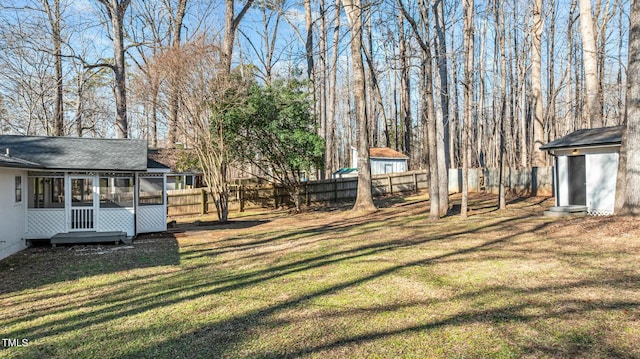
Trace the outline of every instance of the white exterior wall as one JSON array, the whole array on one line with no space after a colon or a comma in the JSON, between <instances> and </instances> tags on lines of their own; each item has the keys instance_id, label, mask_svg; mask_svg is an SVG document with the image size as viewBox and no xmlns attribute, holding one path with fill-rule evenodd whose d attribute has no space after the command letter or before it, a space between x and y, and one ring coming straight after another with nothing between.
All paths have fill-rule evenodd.
<instances>
[{"instance_id":1,"label":"white exterior wall","mask_svg":"<svg viewBox=\"0 0 640 359\"><path fill-rule=\"evenodd\" d=\"M557 161L557 173L556 206L565 206L569 205L569 186L568 163L568 156L558 156Z\"/></svg>"},{"instance_id":2,"label":"white exterior wall","mask_svg":"<svg viewBox=\"0 0 640 359\"><path fill-rule=\"evenodd\" d=\"M406 172L406 159L391 159L375 158L371 158L370 163L371 161L371 175L390 173L397 173ZM390 172L385 170L386 165L391 165L392 170Z\"/></svg>"},{"instance_id":3,"label":"white exterior wall","mask_svg":"<svg viewBox=\"0 0 640 359\"><path fill-rule=\"evenodd\" d=\"M0 260L8 256L26 248L27 246L25 239L26 212L27 196L27 172L22 170L6 169L0 168ZM22 203L15 203L15 176L22 176Z\"/></svg>"},{"instance_id":4,"label":"white exterior wall","mask_svg":"<svg viewBox=\"0 0 640 359\"><path fill-rule=\"evenodd\" d=\"M618 153L605 153L601 154L587 154L585 162L587 176L586 177L586 199L589 213L597 215L608 215L613 214L614 208L616 184L618 161Z\"/></svg>"},{"instance_id":5,"label":"white exterior wall","mask_svg":"<svg viewBox=\"0 0 640 359\"><path fill-rule=\"evenodd\" d=\"M602 147L578 149L577 155L585 155L586 185L586 203L589 214L600 215L613 214L614 207L616 183L618 163L618 146L613 146L609 147ZM557 159L557 206L563 206L569 205L569 186L568 157L573 155L573 149L559 150L555 152Z\"/></svg>"}]
</instances>

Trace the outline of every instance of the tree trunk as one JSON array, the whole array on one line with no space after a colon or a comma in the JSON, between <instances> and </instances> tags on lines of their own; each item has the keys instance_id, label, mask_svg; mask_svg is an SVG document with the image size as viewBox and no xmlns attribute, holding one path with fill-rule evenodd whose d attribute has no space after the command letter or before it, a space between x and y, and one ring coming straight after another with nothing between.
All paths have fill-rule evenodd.
<instances>
[{"instance_id":1,"label":"tree trunk","mask_svg":"<svg viewBox=\"0 0 640 359\"><path fill-rule=\"evenodd\" d=\"M335 13L333 33L333 43L334 45L329 73L329 92L327 120L326 154L325 169L326 173L325 178L331 178L333 172L337 170L338 165L335 161L335 122L337 102L336 100L337 80L337 74L339 47L340 34L341 0L336 0L335 7Z\"/></svg>"},{"instance_id":2,"label":"tree trunk","mask_svg":"<svg viewBox=\"0 0 640 359\"><path fill-rule=\"evenodd\" d=\"M435 109L433 93L433 87L431 57L429 52L425 52L422 67L423 116L423 124L427 130L424 132L426 136L423 140L426 149L428 161L427 166L429 169L429 195L430 207L429 218L432 220L439 220L441 211L440 204L440 195L438 170L436 126Z\"/></svg>"},{"instance_id":3,"label":"tree trunk","mask_svg":"<svg viewBox=\"0 0 640 359\"><path fill-rule=\"evenodd\" d=\"M370 166L368 133L365 92L364 74L364 65L362 57L362 5L361 0L344 0L343 3L348 20L350 24L351 36L350 45L351 49L354 84L355 107L358 157L358 185L356 202L353 209L357 211L367 211L376 210L372 197L371 184L371 170Z\"/></svg>"},{"instance_id":4,"label":"tree trunk","mask_svg":"<svg viewBox=\"0 0 640 359\"><path fill-rule=\"evenodd\" d=\"M406 47L404 24L404 17L401 11L398 16L399 40L398 39L400 70L400 89L401 93L400 100L400 120L404 127L404 135L403 139L402 152L409 157L411 156L411 112L410 79L410 69L407 63L408 55Z\"/></svg>"},{"instance_id":5,"label":"tree trunk","mask_svg":"<svg viewBox=\"0 0 640 359\"><path fill-rule=\"evenodd\" d=\"M177 86L170 86L169 104L168 115L168 126L167 147L171 148L174 147L177 141L177 126L179 106L179 96ZM181 42L182 25L186 10L187 0L178 0L178 4L175 17L173 21L173 36L172 47L180 46ZM156 140L153 140L157 142L157 137L152 137Z\"/></svg>"},{"instance_id":6,"label":"tree trunk","mask_svg":"<svg viewBox=\"0 0 640 359\"><path fill-rule=\"evenodd\" d=\"M53 136L64 136L64 103L63 92L64 82L62 66L62 56L61 47L62 43L61 32L61 17L60 0L54 0L53 9L51 7L48 0L41 0L48 18L51 27L51 31L53 46L54 63L56 86L56 92L55 107L53 117Z\"/></svg>"},{"instance_id":7,"label":"tree trunk","mask_svg":"<svg viewBox=\"0 0 640 359\"><path fill-rule=\"evenodd\" d=\"M582 36L582 48L586 89L586 99L588 122L591 128L603 127L602 114L602 108L601 97L599 89L597 55L596 43L595 39L593 19L591 8L591 0L579 0L580 12L580 24Z\"/></svg>"},{"instance_id":8,"label":"tree trunk","mask_svg":"<svg viewBox=\"0 0 640 359\"><path fill-rule=\"evenodd\" d=\"M440 214L445 215L449 209L448 186L448 169L451 165L450 148L449 94L448 75L447 53L443 3L443 0L436 0L433 9L435 19L434 24L435 24L436 40L435 53L438 66L438 70L440 90L440 108L442 116L442 120L437 123L437 140L439 186Z\"/></svg>"},{"instance_id":9,"label":"tree trunk","mask_svg":"<svg viewBox=\"0 0 640 359\"><path fill-rule=\"evenodd\" d=\"M224 36L221 55L222 65L222 69L228 74L230 74L235 37L240 22L255 0L247 0L238 15L235 15L235 0L225 0L225 21Z\"/></svg>"},{"instance_id":10,"label":"tree trunk","mask_svg":"<svg viewBox=\"0 0 640 359\"><path fill-rule=\"evenodd\" d=\"M506 197L504 181L505 164L505 136L506 132L505 127L509 111L508 106L510 102L507 95L507 75L506 45L505 37L506 35L504 21L504 9L498 0L496 0L495 7L495 14L497 25L497 29L498 43L500 54L500 114L498 131L499 133L499 152L498 156L499 174L499 192L498 209L502 210L506 208Z\"/></svg>"},{"instance_id":11,"label":"tree trunk","mask_svg":"<svg viewBox=\"0 0 640 359\"><path fill-rule=\"evenodd\" d=\"M543 105L542 91L541 70L541 41L543 26L543 22L541 14L542 8L542 0L535 0L533 3L533 27L532 36L531 59L531 83L534 109L533 114L533 138L532 167L542 167L546 165L546 156L544 151L539 149L544 143L544 130Z\"/></svg>"},{"instance_id":12,"label":"tree trunk","mask_svg":"<svg viewBox=\"0 0 640 359\"><path fill-rule=\"evenodd\" d=\"M464 93L464 127L462 135L462 185L461 218L467 218L468 204L468 171L470 159L470 153L469 136L471 128L472 115L473 107L472 103L473 89L473 78L472 73L473 69L474 39L474 0L463 0L464 26L464 46L465 68Z\"/></svg>"},{"instance_id":13,"label":"tree trunk","mask_svg":"<svg viewBox=\"0 0 640 359\"><path fill-rule=\"evenodd\" d=\"M640 1L632 1L630 15L628 62L627 73L626 118L625 133L622 140L622 147L620 159L621 170L625 172L618 174L624 176L624 181L618 181L620 195L624 202L618 205L622 214L640 215L640 170Z\"/></svg>"},{"instance_id":14,"label":"tree trunk","mask_svg":"<svg viewBox=\"0 0 640 359\"><path fill-rule=\"evenodd\" d=\"M106 9L110 20L113 34L114 63L111 67L115 76L115 82L114 91L116 107L116 121L115 126L117 138L128 138L129 134L129 129L127 115L127 99L125 49L124 44L124 16L131 0L98 0Z\"/></svg>"}]
</instances>

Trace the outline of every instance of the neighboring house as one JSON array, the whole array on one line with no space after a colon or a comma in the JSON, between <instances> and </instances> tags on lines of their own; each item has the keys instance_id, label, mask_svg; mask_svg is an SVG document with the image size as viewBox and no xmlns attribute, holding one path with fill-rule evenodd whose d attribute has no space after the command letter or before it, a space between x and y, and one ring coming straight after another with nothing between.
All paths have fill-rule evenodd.
<instances>
[{"instance_id":1,"label":"neighboring house","mask_svg":"<svg viewBox=\"0 0 640 359\"><path fill-rule=\"evenodd\" d=\"M29 239L51 239L52 244L129 240L136 234L166 230L166 207L165 192L167 167L147 158L147 142L140 140L23 136L0 135L0 238L0 259L27 247Z\"/></svg>"},{"instance_id":2,"label":"neighboring house","mask_svg":"<svg viewBox=\"0 0 640 359\"><path fill-rule=\"evenodd\" d=\"M176 190L198 188L204 187L202 171L194 168L186 171L180 171L178 168L178 163L180 160L180 151L186 151L182 149L174 149L165 148L161 149L149 149L148 154L149 158L171 169L167 176L167 190Z\"/></svg>"},{"instance_id":3,"label":"neighboring house","mask_svg":"<svg viewBox=\"0 0 640 359\"><path fill-rule=\"evenodd\" d=\"M384 148L376 148L374 147L369 149L370 155L371 173L372 175L405 172L409 169L407 164L409 157L401 153L390 148L382 147ZM357 169L358 165L358 153L356 148L352 147L351 168ZM356 171L354 175L358 175Z\"/></svg>"},{"instance_id":4,"label":"neighboring house","mask_svg":"<svg viewBox=\"0 0 640 359\"><path fill-rule=\"evenodd\" d=\"M556 207L551 209L552 212L572 212L585 211L593 215L606 215L613 214L614 208L618 161L623 129L621 126L579 130L540 147L555 157L554 164L555 193Z\"/></svg>"}]
</instances>

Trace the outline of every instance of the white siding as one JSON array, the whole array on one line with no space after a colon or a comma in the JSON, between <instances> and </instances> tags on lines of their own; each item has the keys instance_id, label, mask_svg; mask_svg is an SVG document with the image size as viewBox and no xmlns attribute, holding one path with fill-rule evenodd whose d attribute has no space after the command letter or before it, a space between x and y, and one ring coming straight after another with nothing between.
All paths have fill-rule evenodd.
<instances>
[{"instance_id":1,"label":"white siding","mask_svg":"<svg viewBox=\"0 0 640 359\"><path fill-rule=\"evenodd\" d=\"M371 158L371 175L390 173L397 173L406 172L406 159L393 159L375 158Z\"/></svg>"},{"instance_id":2,"label":"white siding","mask_svg":"<svg viewBox=\"0 0 640 359\"><path fill-rule=\"evenodd\" d=\"M587 205L590 214L613 214L614 207L616 183L618 160L618 153L604 153L602 154L590 154L586 155L586 177L587 181L586 185Z\"/></svg>"},{"instance_id":3,"label":"white siding","mask_svg":"<svg viewBox=\"0 0 640 359\"><path fill-rule=\"evenodd\" d=\"M27 203L27 175L26 171L10 169L0 169L0 260L8 256L26 248L26 242L24 238L25 233L26 213L25 207ZM22 203L15 203L15 176L22 176Z\"/></svg>"},{"instance_id":4,"label":"white siding","mask_svg":"<svg viewBox=\"0 0 640 359\"><path fill-rule=\"evenodd\" d=\"M557 181L558 185L557 192L558 195L557 200L557 206L565 206L569 205L569 185L568 164L568 160L567 156L558 156L557 161Z\"/></svg>"},{"instance_id":5,"label":"white siding","mask_svg":"<svg viewBox=\"0 0 640 359\"><path fill-rule=\"evenodd\" d=\"M576 154L585 156L586 186L586 203L589 213L597 215L608 214L613 214L615 197L615 193L618 161L618 147L614 146L607 147L579 148ZM557 162L557 206L565 206L569 204L569 188L568 157L573 154L573 149L556 150Z\"/></svg>"}]
</instances>

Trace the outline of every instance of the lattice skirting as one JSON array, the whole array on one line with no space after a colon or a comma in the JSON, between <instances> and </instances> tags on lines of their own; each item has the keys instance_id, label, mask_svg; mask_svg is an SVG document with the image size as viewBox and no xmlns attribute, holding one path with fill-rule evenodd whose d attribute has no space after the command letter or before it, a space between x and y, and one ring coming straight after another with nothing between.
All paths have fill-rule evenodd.
<instances>
[{"instance_id":1,"label":"lattice skirting","mask_svg":"<svg viewBox=\"0 0 640 359\"><path fill-rule=\"evenodd\" d=\"M35 210L28 210L27 215L27 236L31 238L48 238L58 233L66 232L66 215L64 209L39 209Z\"/></svg>"},{"instance_id":2,"label":"lattice skirting","mask_svg":"<svg viewBox=\"0 0 640 359\"><path fill-rule=\"evenodd\" d=\"M587 213L591 216L610 216L614 214L612 210L591 209L590 209Z\"/></svg>"},{"instance_id":3,"label":"lattice skirting","mask_svg":"<svg viewBox=\"0 0 640 359\"><path fill-rule=\"evenodd\" d=\"M137 214L137 229L138 233L158 232L166 230L166 219L164 206L139 206Z\"/></svg>"},{"instance_id":4,"label":"lattice skirting","mask_svg":"<svg viewBox=\"0 0 640 359\"><path fill-rule=\"evenodd\" d=\"M100 232L119 231L126 232L128 236L134 236L134 218L133 209L123 208L118 208L116 209L100 209L98 213L98 226L97 230Z\"/></svg>"}]
</instances>

